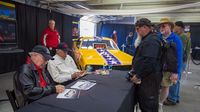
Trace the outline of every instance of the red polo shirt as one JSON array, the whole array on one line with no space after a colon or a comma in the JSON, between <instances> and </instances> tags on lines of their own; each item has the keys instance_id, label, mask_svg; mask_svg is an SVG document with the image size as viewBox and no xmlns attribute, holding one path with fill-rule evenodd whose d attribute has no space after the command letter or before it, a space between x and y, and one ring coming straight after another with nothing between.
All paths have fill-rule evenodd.
<instances>
[{"instance_id":1,"label":"red polo shirt","mask_svg":"<svg viewBox=\"0 0 200 112\"><path fill-rule=\"evenodd\" d=\"M42 43L41 41L42 45L43 45L49 48L49 47L54 48L56 48L58 45L60 41L60 36L57 30L55 30L57 29L53 30L48 27L43 31L42 37L42 41L41 39Z\"/></svg>"}]
</instances>

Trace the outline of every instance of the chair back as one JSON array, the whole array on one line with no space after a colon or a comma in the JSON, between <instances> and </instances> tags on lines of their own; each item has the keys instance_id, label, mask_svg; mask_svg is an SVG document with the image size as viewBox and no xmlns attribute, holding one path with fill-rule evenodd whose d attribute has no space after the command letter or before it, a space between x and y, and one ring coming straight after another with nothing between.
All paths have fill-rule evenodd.
<instances>
[{"instance_id":1,"label":"chair back","mask_svg":"<svg viewBox=\"0 0 200 112\"><path fill-rule=\"evenodd\" d=\"M6 93L10 102L13 109L15 112L18 108L19 110L19 107L17 103L16 97L14 91L15 90L6 90Z\"/></svg>"}]
</instances>

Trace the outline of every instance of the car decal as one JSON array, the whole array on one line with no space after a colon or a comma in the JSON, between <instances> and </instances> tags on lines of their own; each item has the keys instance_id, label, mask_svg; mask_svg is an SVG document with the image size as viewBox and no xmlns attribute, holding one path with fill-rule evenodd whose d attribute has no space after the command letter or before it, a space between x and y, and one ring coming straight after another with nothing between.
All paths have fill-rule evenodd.
<instances>
[{"instance_id":1,"label":"car decal","mask_svg":"<svg viewBox=\"0 0 200 112\"><path fill-rule=\"evenodd\" d=\"M101 49L96 49L99 54L104 58L108 66L109 65L121 65L121 62L113 55L107 50Z\"/></svg>"}]
</instances>

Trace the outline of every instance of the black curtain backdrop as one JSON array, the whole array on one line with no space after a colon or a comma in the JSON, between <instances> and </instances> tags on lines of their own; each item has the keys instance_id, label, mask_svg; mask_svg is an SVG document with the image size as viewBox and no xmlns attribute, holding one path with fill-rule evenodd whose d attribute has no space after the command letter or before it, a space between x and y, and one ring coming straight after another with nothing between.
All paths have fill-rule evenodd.
<instances>
[{"instance_id":1,"label":"black curtain backdrop","mask_svg":"<svg viewBox=\"0 0 200 112\"><path fill-rule=\"evenodd\" d=\"M56 24L56 28L59 32L61 37L61 41L63 42L67 42L69 47L73 46L72 45L72 21L79 21L79 18L70 16L55 12L51 12L48 10L38 8L17 3L16 4L17 20L18 28L17 26L18 32L18 42L19 48L20 48L25 50L25 53L29 52L34 46L41 43L41 36L43 31L48 25L48 20L53 19L55 20Z\"/></svg>"},{"instance_id":2,"label":"black curtain backdrop","mask_svg":"<svg viewBox=\"0 0 200 112\"><path fill-rule=\"evenodd\" d=\"M191 47L193 48L197 46L199 46L200 48L200 24L190 24L190 28L191 38Z\"/></svg>"},{"instance_id":3,"label":"black curtain backdrop","mask_svg":"<svg viewBox=\"0 0 200 112\"><path fill-rule=\"evenodd\" d=\"M16 9L17 29L16 33L17 33L18 44L18 48L24 50L24 54L20 52L20 56L16 56L19 54L17 52L13 53L9 53L5 54L0 55L1 60L7 60L5 61L1 61L0 66L4 66L3 68L1 67L0 69L0 73L10 72L11 71L15 70L25 62L26 58L25 59L26 56L31 50L34 46L41 43L41 38L43 30L48 26L48 22L50 19L54 19L56 23L56 28L59 32L61 37L61 42L66 42L71 49L72 45L72 21L79 21L79 18L66 15L60 13L47 10L19 3L13 3L16 5ZM19 61L14 61L14 60L18 60Z\"/></svg>"}]
</instances>

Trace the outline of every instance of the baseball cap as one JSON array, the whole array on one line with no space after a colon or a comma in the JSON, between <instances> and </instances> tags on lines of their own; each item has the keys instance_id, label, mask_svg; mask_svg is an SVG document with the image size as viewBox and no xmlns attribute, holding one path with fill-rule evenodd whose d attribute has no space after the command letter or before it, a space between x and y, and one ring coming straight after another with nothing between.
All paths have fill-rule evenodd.
<instances>
[{"instance_id":1,"label":"baseball cap","mask_svg":"<svg viewBox=\"0 0 200 112\"><path fill-rule=\"evenodd\" d=\"M178 21L174 23L176 24L174 25L184 28L185 27L184 23L182 21Z\"/></svg>"},{"instance_id":2,"label":"baseball cap","mask_svg":"<svg viewBox=\"0 0 200 112\"><path fill-rule=\"evenodd\" d=\"M32 52L35 52L40 54L44 56L43 57L47 60L53 60L54 58L50 55L50 51L44 46L40 45L36 45L32 50Z\"/></svg>"},{"instance_id":3,"label":"baseball cap","mask_svg":"<svg viewBox=\"0 0 200 112\"><path fill-rule=\"evenodd\" d=\"M65 42L61 42L63 43L58 44L57 49L58 49L62 50L66 52L70 51L70 49L69 49L67 44Z\"/></svg>"},{"instance_id":4,"label":"baseball cap","mask_svg":"<svg viewBox=\"0 0 200 112\"><path fill-rule=\"evenodd\" d=\"M149 19L145 18L142 18L138 20L137 21L135 24L136 27L140 27L145 25L149 27L151 27L153 25Z\"/></svg>"}]
</instances>

